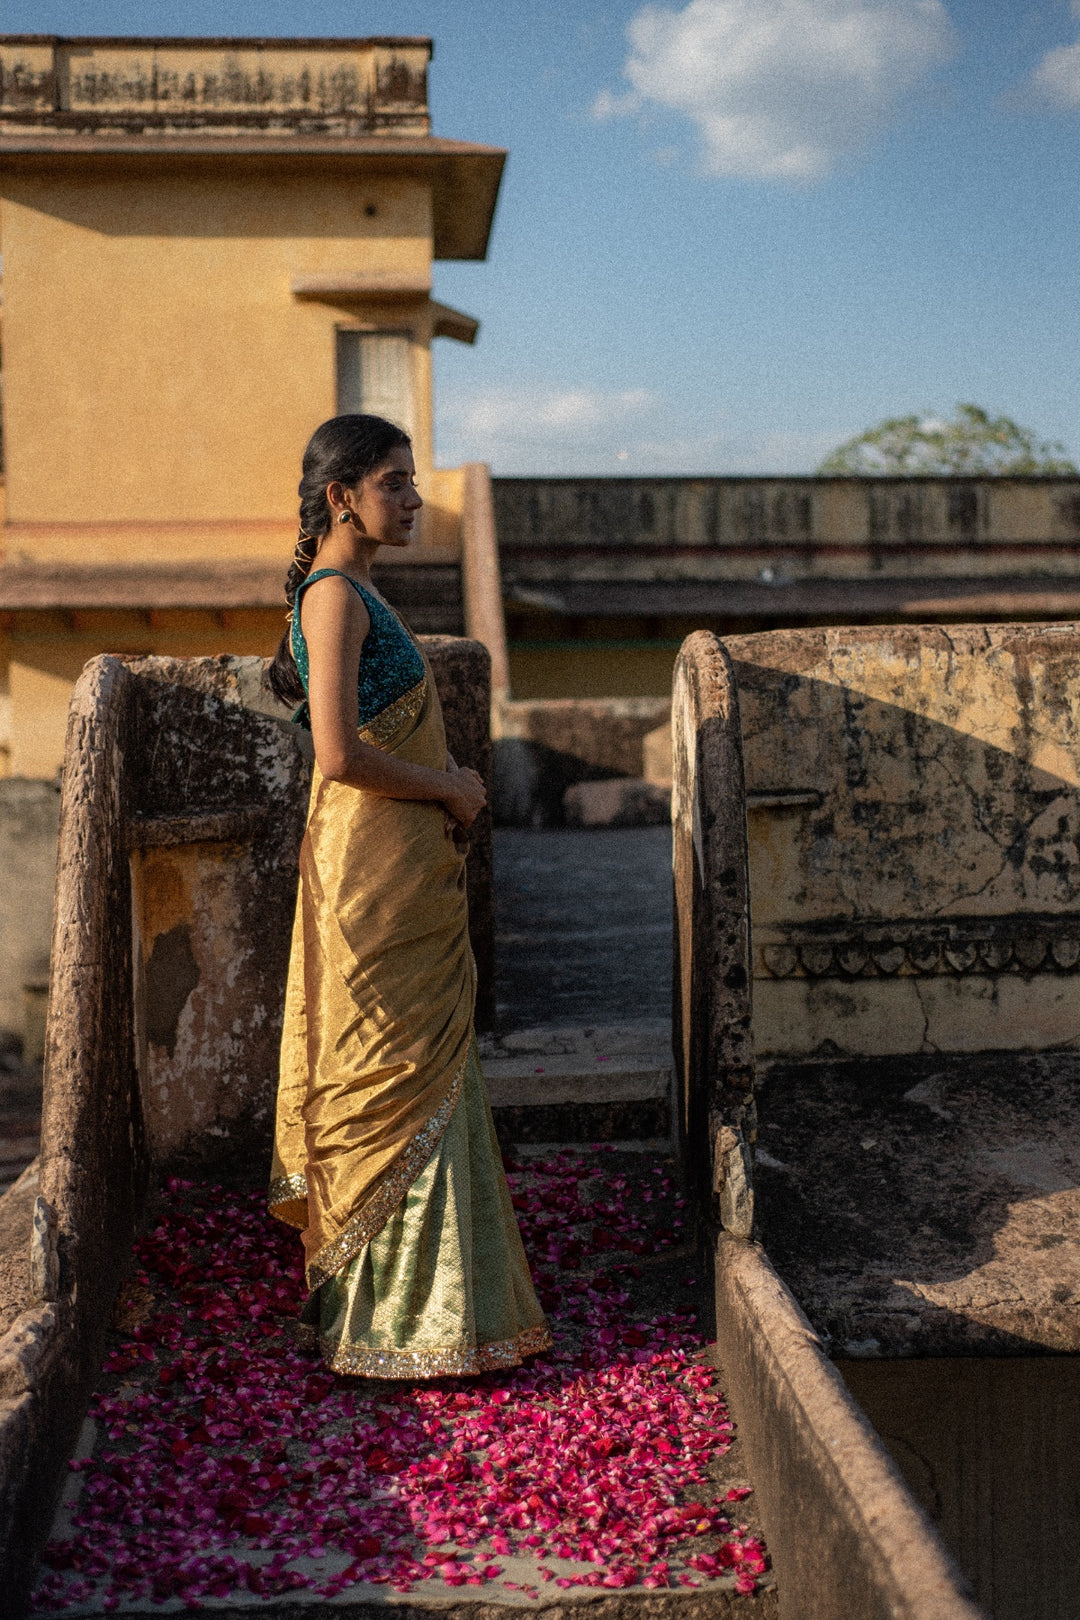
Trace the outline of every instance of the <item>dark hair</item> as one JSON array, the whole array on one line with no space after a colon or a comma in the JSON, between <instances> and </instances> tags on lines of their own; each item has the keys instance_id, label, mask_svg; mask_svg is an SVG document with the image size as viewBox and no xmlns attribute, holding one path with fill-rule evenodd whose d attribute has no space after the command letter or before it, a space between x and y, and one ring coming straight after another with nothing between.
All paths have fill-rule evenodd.
<instances>
[{"instance_id":1,"label":"dark hair","mask_svg":"<svg viewBox=\"0 0 1080 1620\"><path fill-rule=\"evenodd\" d=\"M300 704L306 696L293 656L291 642L292 617L297 591L310 571L321 542L330 531L331 515L326 496L327 486L336 481L351 487L381 465L395 448L411 446L410 437L403 429L377 415L353 414L334 417L317 428L304 451L301 480L298 488L300 529L294 557L285 581L285 595L290 608L289 623L265 675L266 686L285 704Z\"/></svg>"}]
</instances>

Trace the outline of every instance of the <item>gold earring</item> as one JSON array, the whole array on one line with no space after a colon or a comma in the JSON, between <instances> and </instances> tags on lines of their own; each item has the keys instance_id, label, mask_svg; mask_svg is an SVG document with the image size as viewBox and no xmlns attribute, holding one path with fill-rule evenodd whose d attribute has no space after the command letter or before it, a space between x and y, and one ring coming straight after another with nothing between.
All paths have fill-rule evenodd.
<instances>
[{"instance_id":1,"label":"gold earring","mask_svg":"<svg viewBox=\"0 0 1080 1620\"><path fill-rule=\"evenodd\" d=\"M338 521L339 524L345 524L353 522L353 515L348 509L339 514Z\"/></svg>"}]
</instances>

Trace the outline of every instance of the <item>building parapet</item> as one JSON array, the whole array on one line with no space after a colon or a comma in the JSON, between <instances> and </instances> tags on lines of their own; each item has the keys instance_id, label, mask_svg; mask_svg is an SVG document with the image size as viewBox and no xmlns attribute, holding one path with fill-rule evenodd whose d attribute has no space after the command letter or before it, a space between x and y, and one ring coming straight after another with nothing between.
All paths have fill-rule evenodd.
<instances>
[{"instance_id":1,"label":"building parapet","mask_svg":"<svg viewBox=\"0 0 1080 1620\"><path fill-rule=\"evenodd\" d=\"M433 52L430 38L382 37L349 39L153 38L100 38L0 35L0 130L4 135L32 130L107 132L260 130L353 135L380 133L426 136L430 130L427 100L427 65Z\"/></svg>"},{"instance_id":2,"label":"building parapet","mask_svg":"<svg viewBox=\"0 0 1080 1620\"><path fill-rule=\"evenodd\" d=\"M564 585L725 580L776 591L802 579L917 578L1074 574L1080 545L1080 478L732 477L495 478L496 516L508 596L527 602L526 592ZM595 611L585 603L568 611Z\"/></svg>"}]
</instances>

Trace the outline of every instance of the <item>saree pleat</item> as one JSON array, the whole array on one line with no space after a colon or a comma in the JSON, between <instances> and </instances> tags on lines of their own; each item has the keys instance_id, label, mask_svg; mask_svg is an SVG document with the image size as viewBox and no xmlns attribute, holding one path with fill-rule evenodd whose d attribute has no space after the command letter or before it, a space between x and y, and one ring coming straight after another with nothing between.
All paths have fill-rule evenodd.
<instances>
[{"instance_id":1,"label":"saree pleat","mask_svg":"<svg viewBox=\"0 0 1080 1620\"><path fill-rule=\"evenodd\" d=\"M393 1378L472 1374L514 1365L550 1341L535 1295L503 1175L475 1043L470 1050L460 1099L425 1168L375 1237L311 1298L302 1318L310 1345L318 1345L327 1364L337 1372Z\"/></svg>"},{"instance_id":2,"label":"saree pleat","mask_svg":"<svg viewBox=\"0 0 1080 1620\"><path fill-rule=\"evenodd\" d=\"M380 797L322 777L316 765L300 862L300 885L287 986L270 1209L302 1230L308 1286L318 1303L324 1355L330 1365L375 1376L424 1376L422 1356L430 1351L476 1359L490 1319L498 1322L497 1340L520 1346L510 1363L550 1342L531 1285L493 1136L477 1126L475 1089L487 1108L474 1037L475 970L469 941L464 852L446 835L441 805ZM422 687L369 724L360 735L406 760L442 770L446 735L430 670ZM503 1304L477 1309L472 1285L457 1299L455 1336L448 1342L444 1257L455 1253L471 1275L475 1257ZM480 1223L475 1232L461 1189L474 1178L485 1188L494 1176L503 1194L479 1194ZM397 1298L404 1277L400 1256L411 1255L407 1304ZM404 1370L378 1372L380 1353ZM387 1266L384 1252L391 1241L397 1259Z\"/></svg>"}]
</instances>

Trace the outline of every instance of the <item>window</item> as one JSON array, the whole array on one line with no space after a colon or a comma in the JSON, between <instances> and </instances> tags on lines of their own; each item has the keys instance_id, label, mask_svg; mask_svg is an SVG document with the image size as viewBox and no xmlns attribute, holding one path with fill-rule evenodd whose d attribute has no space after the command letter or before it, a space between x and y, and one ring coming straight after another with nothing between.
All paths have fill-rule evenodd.
<instances>
[{"instance_id":1,"label":"window","mask_svg":"<svg viewBox=\"0 0 1080 1620\"><path fill-rule=\"evenodd\" d=\"M339 329L337 335L337 413L373 413L387 418L412 435L414 426L411 345L410 335L405 332L366 332Z\"/></svg>"}]
</instances>

